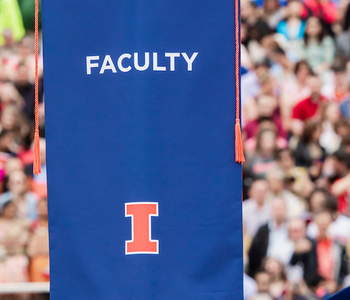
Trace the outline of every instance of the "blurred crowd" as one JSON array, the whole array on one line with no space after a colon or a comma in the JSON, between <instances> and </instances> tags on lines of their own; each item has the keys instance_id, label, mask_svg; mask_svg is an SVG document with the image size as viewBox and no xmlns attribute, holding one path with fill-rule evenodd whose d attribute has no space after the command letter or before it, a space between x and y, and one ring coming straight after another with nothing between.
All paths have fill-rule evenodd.
<instances>
[{"instance_id":1,"label":"blurred crowd","mask_svg":"<svg viewBox=\"0 0 350 300\"><path fill-rule=\"evenodd\" d=\"M254 300L276 299L281 300L309 300L324 299L342 288L350 285L350 136L350 6L348 0L258 0L254 1L242 0L241 9L242 112L244 145L246 160L243 166L243 213L245 273L244 277L245 299Z\"/></svg>"},{"instance_id":2,"label":"blurred crowd","mask_svg":"<svg viewBox=\"0 0 350 300\"><path fill-rule=\"evenodd\" d=\"M0 162L0 283L12 282L49 281L48 217L47 202L45 135L45 127L42 80L42 61L40 55L39 64L39 103L41 166L42 172L38 176L33 174L34 107L35 103L34 68L35 63L34 48L34 37L30 27L33 22L29 22L29 28L25 27L25 10L21 10L21 5L28 8L32 15L29 19L33 21L34 7L34 1L18 0L0 1Z\"/></svg>"}]
</instances>

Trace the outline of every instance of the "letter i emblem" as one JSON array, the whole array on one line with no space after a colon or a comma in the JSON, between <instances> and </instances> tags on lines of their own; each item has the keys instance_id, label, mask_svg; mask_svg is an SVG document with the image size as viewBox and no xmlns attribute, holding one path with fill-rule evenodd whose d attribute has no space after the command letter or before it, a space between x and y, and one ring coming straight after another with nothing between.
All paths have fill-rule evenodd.
<instances>
[{"instance_id":1,"label":"letter i emblem","mask_svg":"<svg viewBox=\"0 0 350 300\"><path fill-rule=\"evenodd\" d=\"M158 216L158 202L132 202L125 204L125 217L131 217L132 240L125 241L125 255L138 254L159 254L159 240L151 240L151 216Z\"/></svg>"}]
</instances>

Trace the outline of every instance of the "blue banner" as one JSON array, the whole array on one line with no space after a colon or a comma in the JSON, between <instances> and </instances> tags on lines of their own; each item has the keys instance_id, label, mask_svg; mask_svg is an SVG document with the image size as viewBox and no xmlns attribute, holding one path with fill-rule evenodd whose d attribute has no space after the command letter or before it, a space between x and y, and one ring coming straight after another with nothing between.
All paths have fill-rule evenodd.
<instances>
[{"instance_id":1,"label":"blue banner","mask_svg":"<svg viewBox=\"0 0 350 300\"><path fill-rule=\"evenodd\" d=\"M44 0L43 4L44 78L46 119L51 277L51 300L185 300L242 299L243 271L241 221L241 165L235 162L236 81L235 38L235 13L238 9L232 0L176 0L127 0L112 1L102 0Z\"/></svg>"},{"instance_id":2,"label":"blue banner","mask_svg":"<svg viewBox=\"0 0 350 300\"><path fill-rule=\"evenodd\" d=\"M349 287L342 290L336 294L326 299L329 300L349 300L350 298L350 288Z\"/></svg>"}]
</instances>

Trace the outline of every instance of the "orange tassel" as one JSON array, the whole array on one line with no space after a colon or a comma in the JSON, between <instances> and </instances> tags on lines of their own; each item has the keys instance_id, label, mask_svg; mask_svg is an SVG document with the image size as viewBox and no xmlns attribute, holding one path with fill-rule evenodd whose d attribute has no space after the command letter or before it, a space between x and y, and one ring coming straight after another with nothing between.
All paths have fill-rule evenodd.
<instances>
[{"instance_id":1,"label":"orange tassel","mask_svg":"<svg viewBox=\"0 0 350 300\"><path fill-rule=\"evenodd\" d=\"M243 144L242 140L240 123L240 119L236 119L235 130L235 158L236 162L241 163L245 162L245 159L243 149Z\"/></svg>"},{"instance_id":2,"label":"orange tassel","mask_svg":"<svg viewBox=\"0 0 350 300\"><path fill-rule=\"evenodd\" d=\"M36 176L37 175L40 173L41 173L41 167L40 150L40 144L39 131L37 130L35 131L34 142L34 155L33 172Z\"/></svg>"},{"instance_id":3,"label":"orange tassel","mask_svg":"<svg viewBox=\"0 0 350 300\"><path fill-rule=\"evenodd\" d=\"M38 19L39 7L38 0L35 0L35 124L34 147L34 151L33 172L36 176L37 175L42 172L41 171L40 148L39 128L38 105L38 50Z\"/></svg>"}]
</instances>

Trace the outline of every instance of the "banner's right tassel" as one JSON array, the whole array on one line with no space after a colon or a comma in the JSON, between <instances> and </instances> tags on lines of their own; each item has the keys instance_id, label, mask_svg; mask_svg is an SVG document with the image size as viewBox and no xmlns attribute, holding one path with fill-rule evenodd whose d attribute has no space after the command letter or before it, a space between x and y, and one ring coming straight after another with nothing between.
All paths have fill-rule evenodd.
<instances>
[{"instance_id":1,"label":"banner's right tassel","mask_svg":"<svg viewBox=\"0 0 350 300\"><path fill-rule=\"evenodd\" d=\"M38 84L39 86L38 79L38 21L39 7L38 0L35 0L35 124L34 147L34 151L33 172L36 176L37 175L42 172L41 171L40 148L39 126L38 107Z\"/></svg>"},{"instance_id":2,"label":"banner's right tassel","mask_svg":"<svg viewBox=\"0 0 350 300\"><path fill-rule=\"evenodd\" d=\"M242 136L241 132L240 119L236 119L235 130L235 158L236 162L241 163L245 162L245 160L243 148Z\"/></svg>"},{"instance_id":3,"label":"banner's right tassel","mask_svg":"<svg viewBox=\"0 0 350 300\"><path fill-rule=\"evenodd\" d=\"M240 34L239 30L240 26L240 16L238 12L240 7L240 3L239 0L235 0L235 4L237 9L235 11L235 68L236 90L236 113L235 136L235 162L242 163L246 161L244 156L242 136L240 122Z\"/></svg>"}]
</instances>

